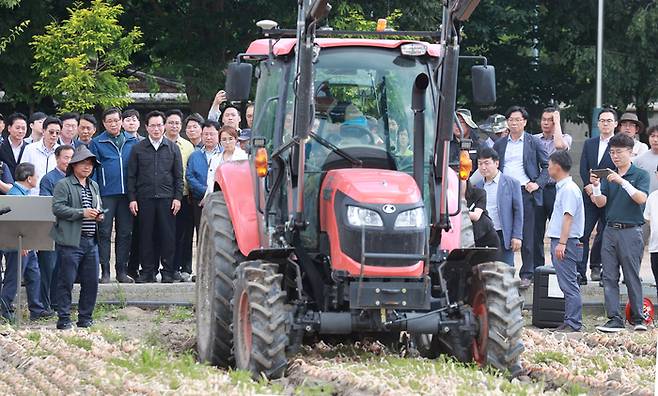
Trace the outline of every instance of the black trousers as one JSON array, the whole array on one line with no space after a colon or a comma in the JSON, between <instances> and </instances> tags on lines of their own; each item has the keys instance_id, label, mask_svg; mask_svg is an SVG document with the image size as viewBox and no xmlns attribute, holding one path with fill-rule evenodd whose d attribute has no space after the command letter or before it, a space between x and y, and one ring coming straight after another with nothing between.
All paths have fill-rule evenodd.
<instances>
[{"instance_id":1,"label":"black trousers","mask_svg":"<svg viewBox=\"0 0 658 396\"><path fill-rule=\"evenodd\" d=\"M546 224L548 220L550 220L553 210L556 194L556 188L555 183L548 183L543 190L543 206L539 207L536 207L535 214L535 228L536 232L534 238L534 255L535 267L545 265L544 245L544 241L546 230Z\"/></svg>"},{"instance_id":2,"label":"black trousers","mask_svg":"<svg viewBox=\"0 0 658 396\"><path fill-rule=\"evenodd\" d=\"M198 235L199 231L200 221L202 210L203 208L198 204L201 202L193 198L191 198L192 213L193 213L194 228L197 236L197 244L199 236Z\"/></svg>"},{"instance_id":3,"label":"black trousers","mask_svg":"<svg viewBox=\"0 0 658 396\"><path fill-rule=\"evenodd\" d=\"M139 235L139 216L133 218L133 225L131 239L130 254L128 263L127 268L127 273L132 276L138 275L139 273L140 262Z\"/></svg>"},{"instance_id":4,"label":"black trousers","mask_svg":"<svg viewBox=\"0 0 658 396\"><path fill-rule=\"evenodd\" d=\"M658 284L658 253L650 253L651 267L653 274L655 282Z\"/></svg>"},{"instance_id":5,"label":"black trousers","mask_svg":"<svg viewBox=\"0 0 658 396\"><path fill-rule=\"evenodd\" d=\"M155 276L158 270L159 259L163 267L162 271L163 275L171 276L177 269L174 263L175 243L175 218L171 209L172 201L171 197L163 199L138 199L138 210L140 241L140 259L142 267L142 273L148 277Z\"/></svg>"},{"instance_id":6,"label":"black trousers","mask_svg":"<svg viewBox=\"0 0 658 396\"><path fill-rule=\"evenodd\" d=\"M176 214L176 244L174 260L176 270L192 274L192 244L194 229L194 221L192 208L189 195L182 198L180 211Z\"/></svg>"}]
</instances>

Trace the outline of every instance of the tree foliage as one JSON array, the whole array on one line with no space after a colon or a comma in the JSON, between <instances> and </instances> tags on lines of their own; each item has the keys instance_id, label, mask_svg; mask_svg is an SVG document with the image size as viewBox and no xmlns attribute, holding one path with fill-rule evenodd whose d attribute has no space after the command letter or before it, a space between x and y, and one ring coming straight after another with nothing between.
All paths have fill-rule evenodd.
<instances>
[{"instance_id":1,"label":"tree foliage","mask_svg":"<svg viewBox=\"0 0 658 396\"><path fill-rule=\"evenodd\" d=\"M82 111L98 106L120 106L130 103L128 82L132 79L121 75L130 63L130 57L142 47L140 30L137 26L127 33L117 20L123 12L123 7L119 5L113 6L103 0L93 0L88 8L79 3L68 10L70 18L60 23L54 22L46 26L44 34L35 36L31 44L34 49L34 62L33 67L40 76L34 87L42 94L51 96L59 102L61 111Z\"/></svg>"}]
</instances>

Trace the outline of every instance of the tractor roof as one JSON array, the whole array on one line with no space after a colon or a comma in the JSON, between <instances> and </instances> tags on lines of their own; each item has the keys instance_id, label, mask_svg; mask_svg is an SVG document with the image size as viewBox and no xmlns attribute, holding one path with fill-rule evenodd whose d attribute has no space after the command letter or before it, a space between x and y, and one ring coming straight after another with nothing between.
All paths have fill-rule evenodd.
<instances>
[{"instance_id":1,"label":"tractor roof","mask_svg":"<svg viewBox=\"0 0 658 396\"><path fill-rule=\"evenodd\" d=\"M421 43L427 46L427 53L431 56L436 57L440 56L440 45L425 42L410 40L357 39L351 38L318 38L314 41L322 48L341 47L364 47L397 48L403 44L408 43ZM288 55L296 45L296 39L292 38L284 38L279 40L275 43L273 51L275 56ZM259 39L252 42L246 52L246 55L266 55L269 50L269 39Z\"/></svg>"}]
</instances>

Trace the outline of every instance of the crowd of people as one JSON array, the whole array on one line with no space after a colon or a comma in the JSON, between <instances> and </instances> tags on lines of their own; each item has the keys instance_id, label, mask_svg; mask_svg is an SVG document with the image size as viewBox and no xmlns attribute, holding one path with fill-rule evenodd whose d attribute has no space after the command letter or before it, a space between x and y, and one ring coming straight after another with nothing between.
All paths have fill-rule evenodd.
<instances>
[{"instance_id":1,"label":"crowd of people","mask_svg":"<svg viewBox=\"0 0 658 396\"><path fill-rule=\"evenodd\" d=\"M582 306L580 286L588 284L587 267L589 261L590 281L598 281L604 289L605 308L609 320L596 328L604 332L616 332L625 329L625 322L620 311L619 283L622 275L628 292L631 311L630 321L636 331L646 330L640 270L645 244L648 238L654 279L658 277L658 192L658 125L647 129L651 148L637 139L644 128L634 113L624 113L620 119L614 109L604 108L597 117L600 134L585 141L580 161L580 175L583 185L582 189L572 180L571 171L573 160L570 153L573 138L562 130L559 110L551 106L543 110L541 121L541 133L531 134L526 131L528 113L523 107L513 106L502 116L494 118L488 134L481 134L467 110L456 111L461 125L455 127L455 144L463 137L473 140L475 149L472 154L477 162L477 169L470 178L466 197L474 227L475 245L497 247L499 260L514 267L514 252L521 252L520 288L528 288L533 282L535 268L545 265L544 248L545 237L550 240L551 261L556 271L559 286L565 297L565 320L560 331L579 331L582 326ZM596 234L590 250L590 240L596 227ZM656 229L649 229L647 223Z\"/></svg>"},{"instance_id":2,"label":"crowd of people","mask_svg":"<svg viewBox=\"0 0 658 396\"><path fill-rule=\"evenodd\" d=\"M0 194L27 196L34 195L52 196L52 210L56 220L51 232L55 245L55 251L0 251L0 264L4 256L4 267L0 300L0 316L9 323L15 320L14 300L19 286L16 271L20 261L27 293L30 319L36 320L58 316L57 329L72 328L70 311L73 283L81 284L77 327L90 327L99 283L109 283L112 241L114 235L114 279L120 283L153 283L159 276L162 283L194 282L192 255L194 232L198 229L204 198L213 191L214 171L222 162L247 159L254 106L246 106L246 129L241 129L241 111L229 105L222 109L211 109L208 120L196 112L185 117L180 110L151 111L144 118L146 137L139 134L142 119L138 110L109 108L102 113L100 125L92 114L65 113L58 117L36 112L28 116L16 112L1 120L8 133L0 143ZM184 129L187 139L180 135Z\"/></svg>"},{"instance_id":3,"label":"crowd of people","mask_svg":"<svg viewBox=\"0 0 658 396\"><path fill-rule=\"evenodd\" d=\"M99 282L110 283L111 239L114 234L114 270L117 283L131 283L172 282L194 281L192 266L193 235L199 224L204 199L213 189L215 171L222 162L247 159L254 113L252 104L245 108L246 127L241 129L241 110L229 105L219 109L226 101L225 91L218 92L206 119L196 112L185 117L180 110L152 111L143 119L147 137L138 134L142 121L139 111L110 108L103 112L100 125L91 114L65 113L56 118L37 111L28 117L17 112L2 120L9 134L0 144L0 192L4 194L52 196L56 222L51 233L56 251L4 251L5 268L0 297L0 315L13 321L13 301L17 290L16 267L21 256L31 320L58 315L57 328L70 328L71 291L75 280L81 282L80 309L77 326L89 327ZM603 108L598 117L599 136L586 139L580 161L581 188L572 180L571 136L563 132L558 108L548 107L541 113L541 133L527 133L528 112L521 106L513 106L503 115L493 115L486 126L478 126L467 109L457 110L451 156L459 157L461 139L472 139L471 157L477 165L465 190L477 246L497 247L496 258L513 267L515 252L521 255L520 288L532 285L535 268L546 263L544 240L549 237L551 258L567 303L563 331L579 331L582 326L580 287L589 280L602 283L609 321L598 329L613 332L625 328L619 308L620 267L628 290L634 328L643 331L642 292L639 269L647 239L655 277L658 273L658 192L658 125L648 129L650 148L637 140L644 127L633 113L624 113L619 120L615 109ZM402 127L395 139L401 157L412 156L409 134ZM646 222L657 227L650 237ZM590 249L590 240L596 227L596 235Z\"/></svg>"}]
</instances>

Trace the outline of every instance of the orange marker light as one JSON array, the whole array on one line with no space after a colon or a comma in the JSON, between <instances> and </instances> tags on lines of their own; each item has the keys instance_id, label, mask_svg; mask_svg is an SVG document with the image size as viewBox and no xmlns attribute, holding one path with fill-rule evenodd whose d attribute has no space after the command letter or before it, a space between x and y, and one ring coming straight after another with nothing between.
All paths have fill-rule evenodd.
<instances>
[{"instance_id":1,"label":"orange marker light","mask_svg":"<svg viewBox=\"0 0 658 396\"><path fill-rule=\"evenodd\" d=\"M468 179L472 170L472 165L473 167L472 161L469 155L468 151L464 150L460 151L459 164L459 175L460 179L464 181Z\"/></svg>"},{"instance_id":2,"label":"orange marker light","mask_svg":"<svg viewBox=\"0 0 658 396\"><path fill-rule=\"evenodd\" d=\"M268 157L267 150L262 147L258 148L254 158L254 163L256 171L258 177L265 177L268 172Z\"/></svg>"},{"instance_id":3,"label":"orange marker light","mask_svg":"<svg viewBox=\"0 0 658 396\"><path fill-rule=\"evenodd\" d=\"M379 18L377 22L376 31L380 32L385 30L387 26L387 20L384 18Z\"/></svg>"}]
</instances>

